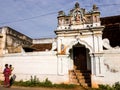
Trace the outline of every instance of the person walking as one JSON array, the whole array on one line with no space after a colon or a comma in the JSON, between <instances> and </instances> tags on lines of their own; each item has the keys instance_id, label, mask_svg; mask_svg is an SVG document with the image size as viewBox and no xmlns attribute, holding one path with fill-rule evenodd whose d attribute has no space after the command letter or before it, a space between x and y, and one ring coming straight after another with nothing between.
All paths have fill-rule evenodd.
<instances>
[{"instance_id":1,"label":"person walking","mask_svg":"<svg viewBox=\"0 0 120 90\"><path fill-rule=\"evenodd\" d=\"M3 72L4 76L4 87L9 87L10 85L10 79L9 78L11 74L11 71L9 67L8 68L8 64L5 64L5 68Z\"/></svg>"},{"instance_id":2,"label":"person walking","mask_svg":"<svg viewBox=\"0 0 120 90\"><path fill-rule=\"evenodd\" d=\"M13 65L9 65L9 67L11 71L10 84L11 87L16 77L14 73L12 76L12 71L15 69L11 66Z\"/></svg>"},{"instance_id":3,"label":"person walking","mask_svg":"<svg viewBox=\"0 0 120 90\"><path fill-rule=\"evenodd\" d=\"M9 67L11 71L12 72L14 68L13 68L11 64L10 63Z\"/></svg>"}]
</instances>

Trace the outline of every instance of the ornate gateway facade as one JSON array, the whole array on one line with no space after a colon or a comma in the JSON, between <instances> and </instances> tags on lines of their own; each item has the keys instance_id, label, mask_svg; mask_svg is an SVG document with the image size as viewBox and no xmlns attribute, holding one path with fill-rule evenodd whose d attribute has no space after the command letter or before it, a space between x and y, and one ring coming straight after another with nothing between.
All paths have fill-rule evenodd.
<instances>
[{"instance_id":1,"label":"ornate gateway facade","mask_svg":"<svg viewBox=\"0 0 120 90\"><path fill-rule=\"evenodd\" d=\"M86 12L86 10L82 8L80 8L79 3L76 3L74 9L70 10L69 14L67 15L62 11L59 12L58 17L58 26L55 32L57 36L57 49L58 57L59 61L66 60L70 59L69 60L70 62L69 73L71 78L70 80L71 82L75 81L76 83L80 82L79 83L84 86L94 85L94 76L103 76L103 72L101 68L102 68L103 62L102 54L101 53L103 52L102 39L102 32L104 28L104 26L101 26L100 17L100 13L96 5L93 5L93 7L91 11L90 12ZM60 71L64 71L60 73L64 74L66 72L63 70ZM76 82L74 78L71 77L73 77L77 78L76 80ZM74 76L71 74L75 74Z\"/></svg>"}]
</instances>

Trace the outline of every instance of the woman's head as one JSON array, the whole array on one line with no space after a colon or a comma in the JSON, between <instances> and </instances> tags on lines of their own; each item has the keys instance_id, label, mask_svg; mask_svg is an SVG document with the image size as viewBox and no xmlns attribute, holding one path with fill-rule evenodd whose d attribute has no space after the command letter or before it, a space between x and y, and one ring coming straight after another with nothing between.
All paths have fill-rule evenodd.
<instances>
[{"instance_id":1,"label":"woman's head","mask_svg":"<svg viewBox=\"0 0 120 90\"><path fill-rule=\"evenodd\" d=\"M8 67L8 64L5 64L5 67Z\"/></svg>"}]
</instances>

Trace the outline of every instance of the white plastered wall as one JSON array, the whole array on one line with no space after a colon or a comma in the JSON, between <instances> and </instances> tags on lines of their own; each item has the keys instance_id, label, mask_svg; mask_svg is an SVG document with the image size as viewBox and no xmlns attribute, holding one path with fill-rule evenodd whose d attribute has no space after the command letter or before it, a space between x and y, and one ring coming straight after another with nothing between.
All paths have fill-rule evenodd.
<instances>
[{"instance_id":1,"label":"white plastered wall","mask_svg":"<svg viewBox=\"0 0 120 90\"><path fill-rule=\"evenodd\" d=\"M1 77L0 79L3 80L3 78L4 78L2 73L4 69L4 65L7 63L8 64L12 64L14 68L13 72L11 73L16 75L16 81L23 80L23 81L30 80L31 78L31 76L36 76L41 81L45 80L47 78L54 83L64 83L62 82L67 83L69 81L68 74L69 73L60 74L60 70L58 68L58 64L59 66L61 62L58 62L57 55L56 57L56 52L51 51L45 52L36 52L19 54L9 54L4 56L0 58L0 74L1 72L0 77ZM63 66L66 71L68 67L66 66L67 64L67 62L63 62L62 66L62 68Z\"/></svg>"},{"instance_id":2,"label":"white plastered wall","mask_svg":"<svg viewBox=\"0 0 120 90\"><path fill-rule=\"evenodd\" d=\"M105 50L103 54L101 62L100 61L101 65L101 66L98 65L99 63L96 63L97 68L96 66L97 72L96 71L97 74L92 76L92 77L93 82L94 80L93 85L96 84L102 84L106 85L107 84L112 85L116 83L116 82L120 82L120 76L119 78L120 74L120 50L116 49L117 50L113 49L111 50ZM101 75L99 74L98 73L99 70L101 70L102 74Z\"/></svg>"}]
</instances>

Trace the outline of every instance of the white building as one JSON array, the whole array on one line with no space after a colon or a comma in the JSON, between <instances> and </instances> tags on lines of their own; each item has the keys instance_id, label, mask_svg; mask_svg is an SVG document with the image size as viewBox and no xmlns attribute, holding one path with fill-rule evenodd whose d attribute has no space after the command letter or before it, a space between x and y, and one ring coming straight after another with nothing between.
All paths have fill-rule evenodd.
<instances>
[{"instance_id":1,"label":"white building","mask_svg":"<svg viewBox=\"0 0 120 90\"><path fill-rule=\"evenodd\" d=\"M0 65L0 70L2 74L2 72L6 63L11 64L13 65L14 69L13 74L17 75L16 76L16 80L29 80L31 76L35 76L41 80L45 80L47 78L54 83L68 83L79 84L86 87L87 86L96 87L100 84L108 84L112 85L116 82L120 81L120 67L119 63L120 57L120 51L119 46L116 50L116 48L112 48L109 44L109 40L107 39L102 40L102 32L105 26L101 26L100 15L100 13L96 5L93 5L93 6L92 10L88 12L84 9L80 7L78 2L77 2L72 10L71 9L68 15L67 15L63 12L65 11L60 11L58 15L58 25L55 31L56 35L56 39L39 40L33 40L33 44L41 44L41 40L44 44L52 43L52 47L48 49L45 49L45 51L37 51L36 53L32 47L34 45L26 46L26 44L21 46L21 52L14 53L8 53L8 48L5 48L6 43L5 45L6 39L5 41L4 37L8 36L7 35L6 33L1 33L1 37L3 41L1 45L4 45L4 46L1 50ZM24 52L25 48L32 48L31 50L35 52ZM103 50L103 46L108 49L109 50ZM1 80L3 80L3 75L1 74ZM4 27L2 30L4 31Z\"/></svg>"}]
</instances>

